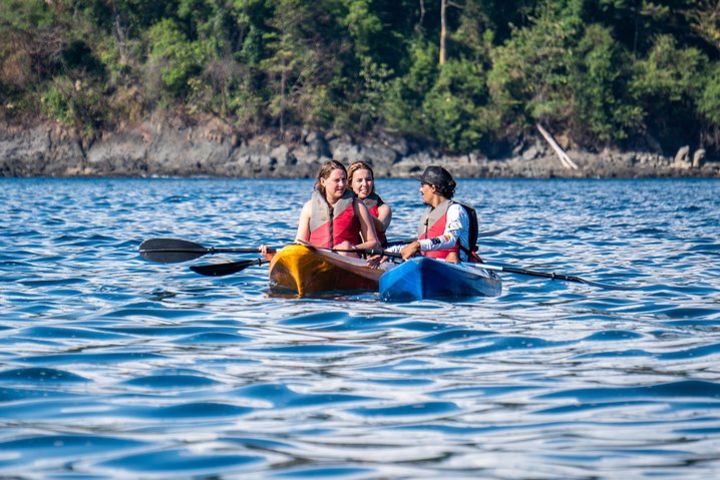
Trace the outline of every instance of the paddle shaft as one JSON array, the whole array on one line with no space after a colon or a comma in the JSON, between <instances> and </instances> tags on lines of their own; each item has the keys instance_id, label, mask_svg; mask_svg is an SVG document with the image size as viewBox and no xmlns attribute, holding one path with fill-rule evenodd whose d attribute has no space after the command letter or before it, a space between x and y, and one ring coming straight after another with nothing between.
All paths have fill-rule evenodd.
<instances>
[{"instance_id":1,"label":"paddle shaft","mask_svg":"<svg viewBox=\"0 0 720 480\"><path fill-rule=\"evenodd\" d=\"M201 253L202 255L222 253L258 253L259 251L258 247L249 247L227 248L204 247L202 250L198 250L178 248L165 248L145 249L140 252L144 254L149 253ZM275 250L270 249L267 251L271 252Z\"/></svg>"},{"instance_id":2,"label":"paddle shaft","mask_svg":"<svg viewBox=\"0 0 720 480\"><path fill-rule=\"evenodd\" d=\"M191 270L199 274L207 276L225 276L239 272L251 266L259 266L270 262L266 259L254 259L252 260L244 260L240 261L214 264L194 265L190 267ZM384 252L381 250L355 250L350 249L346 250L332 250L330 251L343 252L369 253L376 254L380 254ZM400 254L388 254L393 256Z\"/></svg>"},{"instance_id":3,"label":"paddle shaft","mask_svg":"<svg viewBox=\"0 0 720 480\"><path fill-rule=\"evenodd\" d=\"M552 272L547 272L524 269L516 267L496 265L484 263L473 263L483 269L517 274L522 275L539 277L554 280L560 280L585 284L610 289L620 289L627 290L633 288L605 284L587 280L580 277ZM390 252L375 249L361 250L341 250L335 249L334 252L351 252L364 253L370 255L381 255L398 259L402 258L401 253Z\"/></svg>"},{"instance_id":4,"label":"paddle shaft","mask_svg":"<svg viewBox=\"0 0 720 480\"><path fill-rule=\"evenodd\" d=\"M478 266L485 269L531 276L568 281L582 283L593 283L576 276L572 276L553 272L546 272L523 269L514 267L504 266L483 263L479 263Z\"/></svg>"},{"instance_id":5,"label":"paddle shaft","mask_svg":"<svg viewBox=\"0 0 720 480\"><path fill-rule=\"evenodd\" d=\"M478 238L494 236L499 234L509 229L509 227L504 227L499 229L488 231L478 232ZM417 238L405 238L403 239L391 240L386 244L389 246L404 245L410 243L417 240Z\"/></svg>"},{"instance_id":6,"label":"paddle shaft","mask_svg":"<svg viewBox=\"0 0 720 480\"><path fill-rule=\"evenodd\" d=\"M206 247L198 243L182 239L168 238L152 238L142 242L139 248L139 253L147 260L163 263L179 263L199 258L205 255L228 253L259 253L259 248L253 247L228 248L222 247ZM395 254L390 254L381 250L367 249L365 250L346 250L342 252L363 253L367 255L381 254L387 256L400 257ZM498 234L505 230L505 228L493 231L481 232L478 236L489 236ZM390 243L397 244L411 243L416 239L404 239ZM266 252L271 253L275 252L278 248L270 247Z\"/></svg>"},{"instance_id":7,"label":"paddle shaft","mask_svg":"<svg viewBox=\"0 0 720 480\"><path fill-rule=\"evenodd\" d=\"M395 258L402 258L400 253L389 252L385 250L379 249L322 249L329 251L339 253L353 253L369 255L369 256L378 255Z\"/></svg>"},{"instance_id":8,"label":"paddle shaft","mask_svg":"<svg viewBox=\"0 0 720 480\"><path fill-rule=\"evenodd\" d=\"M580 283L611 289L630 289L629 287L613 286L587 280L580 277L552 272L547 272L531 270L516 267L497 265L485 263L476 263L477 267L489 270L497 271L529 276ZM260 266L269 262L269 260L263 259L253 259L227 263L192 266L189 268L197 273L208 276L224 276L236 273L254 265ZM322 249L340 253L355 253L369 255L380 255L397 259L402 259L401 253L390 252L379 249ZM223 250L240 250L238 249L222 249ZM218 254L221 249L215 249Z\"/></svg>"},{"instance_id":9,"label":"paddle shaft","mask_svg":"<svg viewBox=\"0 0 720 480\"><path fill-rule=\"evenodd\" d=\"M548 272L529 270L515 267L496 265L484 263L475 263L478 267L490 270L546 278L554 280L561 280L596 285L602 285L579 277L552 272ZM370 255L381 255L394 258L402 258L401 253L389 252L382 250L371 249L367 250L339 250L335 249L334 252L353 252L364 253Z\"/></svg>"},{"instance_id":10,"label":"paddle shaft","mask_svg":"<svg viewBox=\"0 0 720 480\"><path fill-rule=\"evenodd\" d=\"M195 259L208 254L229 253L259 253L259 247L227 248L206 247L200 244L186 240L170 238L153 238L142 242L139 248L139 253L148 260L163 263L177 263ZM267 252L273 252L277 249L270 247Z\"/></svg>"}]
</instances>

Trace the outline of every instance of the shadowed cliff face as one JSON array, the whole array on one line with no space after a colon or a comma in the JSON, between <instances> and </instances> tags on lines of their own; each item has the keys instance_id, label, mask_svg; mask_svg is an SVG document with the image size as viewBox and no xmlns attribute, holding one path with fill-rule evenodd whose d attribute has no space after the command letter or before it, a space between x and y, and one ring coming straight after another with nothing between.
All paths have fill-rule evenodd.
<instances>
[{"instance_id":1,"label":"shadowed cliff face","mask_svg":"<svg viewBox=\"0 0 720 480\"><path fill-rule=\"evenodd\" d=\"M704 159L699 151L694 155L685 149L674 158L655 153L607 150L597 153L578 151L568 152L578 169L569 168L539 139L516 148L507 158L489 159L481 153L446 154L400 137L381 136L362 140L354 140L348 136L334 137L312 132L286 142L270 136L258 136L251 139L241 139L237 135L201 127L175 127L144 124L139 127L121 132L108 132L89 142L54 126L43 126L17 131L0 129L0 177L39 176L208 176L294 178L314 176L320 165L331 158L347 163L357 160L364 160L373 166L377 177L408 177L418 173L429 164L444 165L459 177L581 178L586 177L612 178L617 177L720 177L720 162Z\"/></svg>"}]
</instances>

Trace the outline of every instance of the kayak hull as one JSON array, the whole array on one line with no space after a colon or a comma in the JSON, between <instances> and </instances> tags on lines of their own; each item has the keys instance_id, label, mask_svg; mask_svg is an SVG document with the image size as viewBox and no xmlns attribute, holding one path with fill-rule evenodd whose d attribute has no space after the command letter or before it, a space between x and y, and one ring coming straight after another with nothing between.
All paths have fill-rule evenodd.
<instances>
[{"instance_id":1,"label":"kayak hull","mask_svg":"<svg viewBox=\"0 0 720 480\"><path fill-rule=\"evenodd\" d=\"M442 298L447 299L480 296L496 296L500 294L502 289L502 283L499 277L493 272L484 269L478 264L456 264L425 257L418 257L409 260L386 272L380 279L379 286L380 296L383 301L398 302Z\"/></svg>"},{"instance_id":2,"label":"kayak hull","mask_svg":"<svg viewBox=\"0 0 720 480\"><path fill-rule=\"evenodd\" d=\"M349 291L376 291L382 270L374 269L367 266L365 260L344 256L322 249L318 249L302 245L288 245L276 253L269 266L270 287L272 291L280 293L293 293L300 297L326 292Z\"/></svg>"}]
</instances>

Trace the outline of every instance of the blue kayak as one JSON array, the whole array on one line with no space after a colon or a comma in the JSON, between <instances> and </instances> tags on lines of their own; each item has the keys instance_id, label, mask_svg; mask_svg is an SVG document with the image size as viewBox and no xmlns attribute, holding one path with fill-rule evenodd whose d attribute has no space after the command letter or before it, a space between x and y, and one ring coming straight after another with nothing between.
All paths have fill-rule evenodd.
<instances>
[{"instance_id":1,"label":"blue kayak","mask_svg":"<svg viewBox=\"0 0 720 480\"><path fill-rule=\"evenodd\" d=\"M380 276L379 285L380 298L384 301L409 301L426 299L443 298L447 299L477 296L496 296L501 293L502 285L501 279L493 272L482 268L482 264L470 263L455 264L426 257L416 257L401 264Z\"/></svg>"}]
</instances>

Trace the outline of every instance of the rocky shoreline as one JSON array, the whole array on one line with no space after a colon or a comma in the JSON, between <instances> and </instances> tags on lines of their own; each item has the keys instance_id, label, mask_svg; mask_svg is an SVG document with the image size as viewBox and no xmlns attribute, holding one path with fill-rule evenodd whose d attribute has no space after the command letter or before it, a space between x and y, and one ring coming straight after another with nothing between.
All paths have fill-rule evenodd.
<instances>
[{"instance_id":1,"label":"rocky shoreline","mask_svg":"<svg viewBox=\"0 0 720 480\"><path fill-rule=\"evenodd\" d=\"M567 152L577 168L562 162L542 138L532 139L515 148L508 158L490 159L479 153L448 155L401 137L382 135L367 140L356 140L346 135L323 134L319 132L304 132L282 142L271 136L257 136L246 140L220 124L211 123L197 127L145 123L139 126L115 132L105 132L91 142L57 125L43 125L27 128L0 126L0 177L101 177L208 176L258 178L294 178L314 176L320 164L331 158L347 163L361 159L372 164L377 177L406 177L414 175L431 163L446 166L458 177L507 178L626 178L653 177L720 177L720 159L706 159L704 150L691 151L689 147L683 147L673 157L651 152L605 150L598 153L575 150Z\"/></svg>"}]
</instances>

